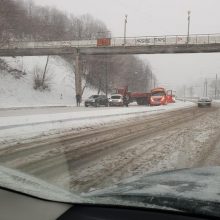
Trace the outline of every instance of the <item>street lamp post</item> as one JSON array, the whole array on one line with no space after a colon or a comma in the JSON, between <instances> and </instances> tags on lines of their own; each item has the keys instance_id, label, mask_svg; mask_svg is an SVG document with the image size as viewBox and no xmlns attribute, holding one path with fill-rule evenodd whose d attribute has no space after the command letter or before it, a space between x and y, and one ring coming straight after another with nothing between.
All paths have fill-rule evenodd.
<instances>
[{"instance_id":1,"label":"street lamp post","mask_svg":"<svg viewBox=\"0 0 220 220\"><path fill-rule=\"evenodd\" d=\"M105 57L105 93L107 97L108 95L108 67L107 54Z\"/></svg>"},{"instance_id":2,"label":"street lamp post","mask_svg":"<svg viewBox=\"0 0 220 220\"><path fill-rule=\"evenodd\" d=\"M205 78L204 85L204 94L203 92L204 96L206 96L207 98L208 94L208 82L207 78Z\"/></svg>"},{"instance_id":3,"label":"street lamp post","mask_svg":"<svg viewBox=\"0 0 220 220\"><path fill-rule=\"evenodd\" d=\"M127 19L128 15L125 15L124 26L124 47L126 44L126 33L127 23Z\"/></svg>"},{"instance_id":4,"label":"street lamp post","mask_svg":"<svg viewBox=\"0 0 220 220\"><path fill-rule=\"evenodd\" d=\"M150 81L150 89L154 88L153 87L153 74L151 70L150 74L151 72L150 78L151 76Z\"/></svg>"},{"instance_id":5,"label":"street lamp post","mask_svg":"<svg viewBox=\"0 0 220 220\"><path fill-rule=\"evenodd\" d=\"M184 101L185 103L186 93L186 86L184 84Z\"/></svg>"},{"instance_id":6,"label":"street lamp post","mask_svg":"<svg viewBox=\"0 0 220 220\"><path fill-rule=\"evenodd\" d=\"M188 11L188 24L187 37L187 45L189 43L189 39L190 27L190 19L191 11Z\"/></svg>"},{"instance_id":7,"label":"street lamp post","mask_svg":"<svg viewBox=\"0 0 220 220\"><path fill-rule=\"evenodd\" d=\"M216 73L215 84L215 100L217 97L217 85L218 77Z\"/></svg>"}]
</instances>

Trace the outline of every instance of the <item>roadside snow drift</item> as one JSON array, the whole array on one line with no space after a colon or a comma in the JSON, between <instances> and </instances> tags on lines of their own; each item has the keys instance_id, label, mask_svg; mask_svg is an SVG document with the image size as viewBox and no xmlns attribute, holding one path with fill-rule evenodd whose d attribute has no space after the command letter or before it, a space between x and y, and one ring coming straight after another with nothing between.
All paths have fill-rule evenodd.
<instances>
[{"instance_id":1,"label":"roadside snow drift","mask_svg":"<svg viewBox=\"0 0 220 220\"><path fill-rule=\"evenodd\" d=\"M0 137L3 142L10 139L18 139L23 137L26 138L49 133L58 133L63 131L66 129L82 129L87 127L96 126L100 126L105 125L109 123L117 122L131 118L144 116L152 114L159 113L165 111L171 111L177 109L194 106L195 104L188 102L177 102L177 103L164 106L147 107L145 106L131 106L127 108L125 107L94 108L94 109L82 107L74 111L74 107L72 112L65 113L30 115L20 116L0 117Z\"/></svg>"},{"instance_id":2,"label":"roadside snow drift","mask_svg":"<svg viewBox=\"0 0 220 220\"><path fill-rule=\"evenodd\" d=\"M6 68L0 68L0 108L16 107L45 106L50 106L71 105L75 105L75 78L74 74L73 69L70 64L65 61L59 57L50 57L49 60L47 72L47 77L49 77L50 90L40 91L33 88L34 73L36 68L41 72L43 72L45 67L47 57L23 57L19 58L5 58L0 60L3 64L4 61L11 71L6 70ZM89 89L85 89L84 97L87 97L96 91ZM20 72L20 76L16 77L17 75L13 74L13 70Z\"/></svg>"}]
</instances>

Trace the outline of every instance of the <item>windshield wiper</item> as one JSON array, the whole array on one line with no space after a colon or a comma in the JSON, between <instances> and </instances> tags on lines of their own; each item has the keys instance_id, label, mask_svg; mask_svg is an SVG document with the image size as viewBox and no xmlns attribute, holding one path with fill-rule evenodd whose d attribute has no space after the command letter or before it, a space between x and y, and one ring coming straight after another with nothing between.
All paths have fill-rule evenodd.
<instances>
[{"instance_id":1,"label":"windshield wiper","mask_svg":"<svg viewBox=\"0 0 220 220\"><path fill-rule=\"evenodd\" d=\"M164 209L172 209L185 212L192 214L211 216L215 216L220 217L220 203L212 201L196 200L198 199L190 198L192 199L181 197L175 197L171 195L156 195L144 194L140 195L134 194L129 194L125 193L127 194L104 194L98 195L95 197L106 199L110 199L115 200L120 203L121 200L124 204L131 205L135 204L138 206L146 206L144 207L155 206L160 207Z\"/></svg>"}]
</instances>

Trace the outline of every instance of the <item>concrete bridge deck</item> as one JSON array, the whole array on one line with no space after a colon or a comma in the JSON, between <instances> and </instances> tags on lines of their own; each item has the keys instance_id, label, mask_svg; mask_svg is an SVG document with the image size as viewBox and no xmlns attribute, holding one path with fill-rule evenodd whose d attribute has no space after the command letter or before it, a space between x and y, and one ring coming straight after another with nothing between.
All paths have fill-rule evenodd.
<instances>
[{"instance_id":1,"label":"concrete bridge deck","mask_svg":"<svg viewBox=\"0 0 220 220\"><path fill-rule=\"evenodd\" d=\"M181 53L205 53L220 52L220 34L209 34L205 35L204 34L200 35L190 35L189 38L185 35L165 36L153 36L126 38L126 42L123 38L111 38L109 45L99 46L97 44L97 39L92 40L72 41L57 41L39 42L13 41L5 43L0 43L0 56L31 56L54 55L75 54L79 53L82 55L102 55L125 54L148 54Z\"/></svg>"}]
</instances>

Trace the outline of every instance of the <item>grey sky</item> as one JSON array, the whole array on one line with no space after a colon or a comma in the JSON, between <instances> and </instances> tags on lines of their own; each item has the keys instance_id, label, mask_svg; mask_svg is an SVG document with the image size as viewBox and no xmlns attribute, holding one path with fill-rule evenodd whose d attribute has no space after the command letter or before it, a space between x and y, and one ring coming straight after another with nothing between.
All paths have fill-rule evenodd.
<instances>
[{"instance_id":1,"label":"grey sky","mask_svg":"<svg viewBox=\"0 0 220 220\"><path fill-rule=\"evenodd\" d=\"M134 0L136 1L130 0L79 0L34 0L37 4L54 6L67 12L77 15L88 13L101 20L106 24L114 36L123 36L123 23L124 15L128 13L127 36L141 36L154 35L177 34L187 34L187 11L191 10L191 33L220 33L220 0ZM179 86L198 78L205 77L206 73L220 73L220 54L192 54L190 55L142 55L141 58L149 61L158 79L160 84L169 84L170 87L177 84Z\"/></svg>"}]
</instances>

